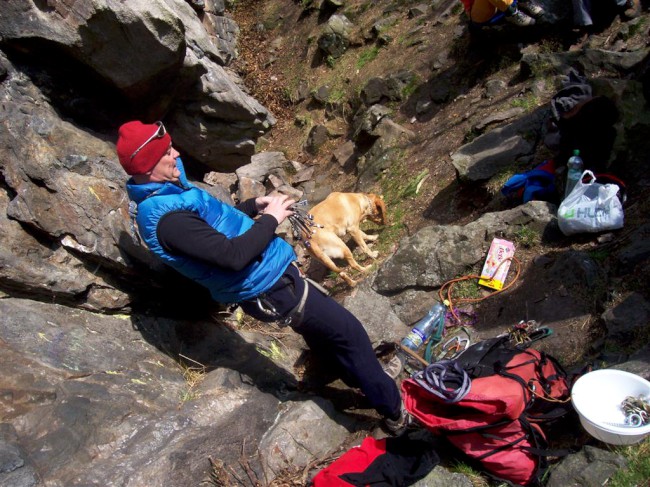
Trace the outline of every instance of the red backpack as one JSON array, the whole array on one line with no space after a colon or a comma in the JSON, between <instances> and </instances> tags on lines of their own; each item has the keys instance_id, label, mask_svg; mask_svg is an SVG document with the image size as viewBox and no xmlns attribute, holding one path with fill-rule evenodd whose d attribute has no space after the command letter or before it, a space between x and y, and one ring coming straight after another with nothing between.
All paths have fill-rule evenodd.
<instances>
[{"instance_id":1,"label":"red backpack","mask_svg":"<svg viewBox=\"0 0 650 487\"><path fill-rule=\"evenodd\" d=\"M551 357L532 348L522 349L508 345L508 337L503 337L480 342L467 349L456 361L472 379L470 391L458 402L449 402L424 388L413 379L403 380L402 387L405 407L415 418L434 434L444 435L450 443L476 462L493 478L519 485L531 485L540 479L547 467L545 456L550 454L542 427L548 421L560 418L572 410L569 403L570 389L566 374L558 362Z\"/></svg>"}]
</instances>

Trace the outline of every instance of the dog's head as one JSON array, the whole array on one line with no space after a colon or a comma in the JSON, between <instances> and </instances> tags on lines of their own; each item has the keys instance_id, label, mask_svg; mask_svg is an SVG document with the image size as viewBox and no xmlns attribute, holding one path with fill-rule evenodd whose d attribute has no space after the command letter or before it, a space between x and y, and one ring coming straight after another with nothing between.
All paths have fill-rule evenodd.
<instances>
[{"instance_id":1,"label":"dog's head","mask_svg":"<svg viewBox=\"0 0 650 487\"><path fill-rule=\"evenodd\" d=\"M373 194L366 194L371 204L369 211L368 218L375 223L383 225L387 225L387 213L385 204L383 200L380 196Z\"/></svg>"}]
</instances>

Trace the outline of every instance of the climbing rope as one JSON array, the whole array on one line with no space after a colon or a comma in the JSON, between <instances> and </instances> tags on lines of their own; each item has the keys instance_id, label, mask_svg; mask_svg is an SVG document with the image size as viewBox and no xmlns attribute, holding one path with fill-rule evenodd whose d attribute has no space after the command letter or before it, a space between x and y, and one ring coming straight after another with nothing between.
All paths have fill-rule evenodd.
<instances>
[{"instance_id":1,"label":"climbing rope","mask_svg":"<svg viewBox=\"0 0 650 487\"><path fill-rule=\"evenodd\" d=\"M412 378L416 383L429 392L439 397L448 403L454 403L463 399L471 389L471 379L465 370L455 360L444 360L428 365L425 369L415 374Z\"/></svg>"},{"instance_id":2,"label":"climbing rope","mask_svg":"<svg viewBox=\"0 0 650 487\"><path fill-rule=\"evenodd\" d=\"M459 298L457 299L452 297L452 290L454 285L459 282L475 279L481 279L483 276L473 274L456 278L446 282L439 288L439 299L447 305L452 315L455 319L460 320L454 305L466 303L476 303L503 292L510 288L517 280L521 272L521 263L516 257L512 256L503 260L496 268L494 274L496 274L501 266L510 260L516 264L516 271L515 275L508 284L501 289L479 298Z\"/></svg>"}]
</instances>

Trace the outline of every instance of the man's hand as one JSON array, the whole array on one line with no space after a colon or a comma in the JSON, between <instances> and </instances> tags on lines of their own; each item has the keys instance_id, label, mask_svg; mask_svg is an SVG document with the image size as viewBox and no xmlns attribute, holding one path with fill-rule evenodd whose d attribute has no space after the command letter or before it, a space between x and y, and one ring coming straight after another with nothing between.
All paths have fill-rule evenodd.
<instances>
[{"instance_id":1,"label":"man's hand","mask_svg":"<svg viewBox=\"0 0 650 487\"><path fill-rule=\"evenodd\" d=\"M272 216L281 224L286 218L294 213L294 212L288 208L295 203L295 200L289 198L288 196L280 194L276 196L265 196L256 198L255 202L259 213L268 214Z\"/></svg>"}]
</instances>

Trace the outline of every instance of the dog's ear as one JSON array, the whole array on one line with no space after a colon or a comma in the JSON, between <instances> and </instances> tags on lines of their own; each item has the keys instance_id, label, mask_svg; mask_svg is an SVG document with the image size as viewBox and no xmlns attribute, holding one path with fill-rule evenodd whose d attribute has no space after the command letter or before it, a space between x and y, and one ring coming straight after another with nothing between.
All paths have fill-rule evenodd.
<instances>
[{"instance_id":1,"label":"dog's ear","mask_svg":"<svg viewBox=\"0 0 650 487\"><path fill-rule=\"evenodd\" d=\"M368 195L372 202L374 207L374 211L377 215L382 224L385 225L388 223L387 218L388 217L386 207L382 197L378 196L374 194L370 194Z\"/></svg>"}]
</instances>

